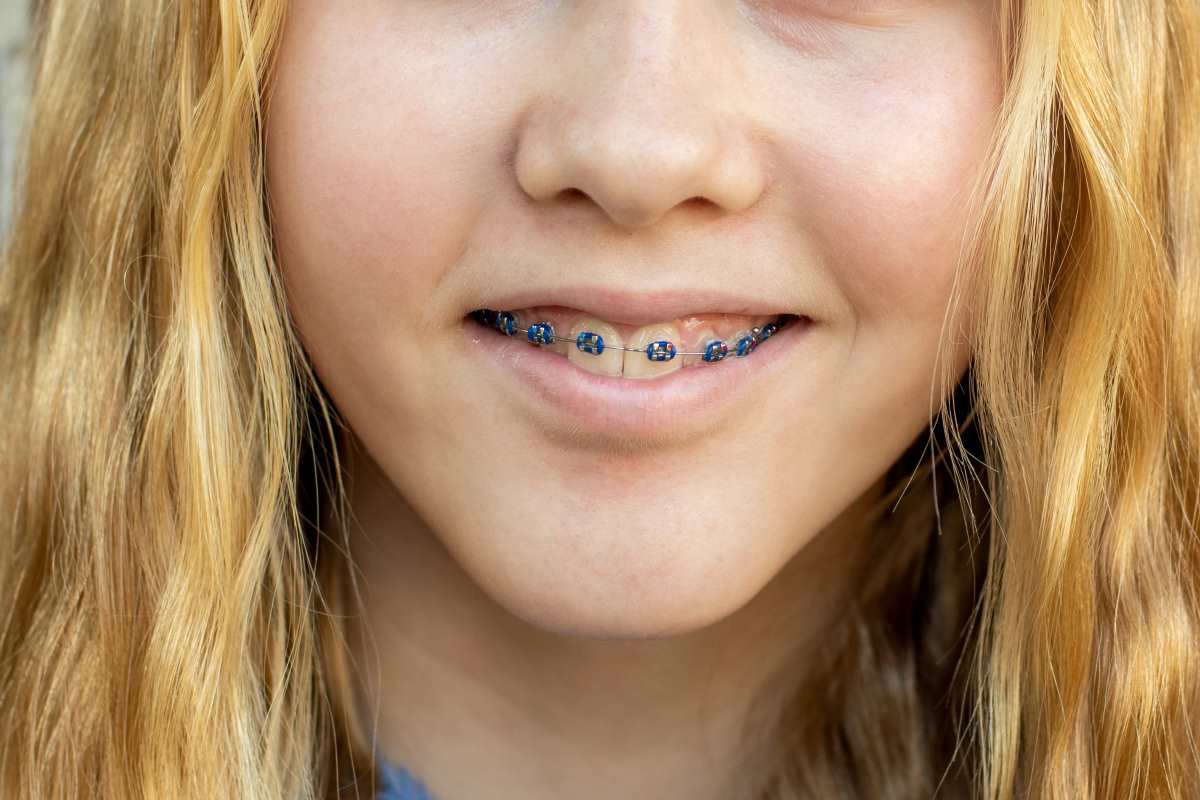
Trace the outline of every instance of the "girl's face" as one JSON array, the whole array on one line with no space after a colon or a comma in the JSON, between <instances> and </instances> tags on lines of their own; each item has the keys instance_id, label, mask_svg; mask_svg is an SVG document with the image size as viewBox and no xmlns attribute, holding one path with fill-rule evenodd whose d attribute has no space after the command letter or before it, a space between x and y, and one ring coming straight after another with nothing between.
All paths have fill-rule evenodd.
<instances>
[{"instance_id":1,"label":"girl's face","mask_svg":"<svg viewBox=\"0 0 1200 800\"><path fill-rule=\"evenodd\" d=\"M972 216L971 181L983 158L1002 92L991 0L355 0L292 4L268 118L268 170L277 244L293 316L320 378L369 459L395 491L396 525L425 526L491 598L539 627L594 635L636 636L696 629L741 607L814 537L864 494L924 428L944 388L934 377L940 342L952 379L967 367L966 317L946 318L959 244ZM798 318L747 356L705 365L692 355L661 363L613 348L670 339L690 353L779 315ZM564 343L545 348L480 325L467 315L481 308L517 311L517 326L550 320L558 337L598 331L610 347L598 356Z\"/></svg>"}]
</instances>

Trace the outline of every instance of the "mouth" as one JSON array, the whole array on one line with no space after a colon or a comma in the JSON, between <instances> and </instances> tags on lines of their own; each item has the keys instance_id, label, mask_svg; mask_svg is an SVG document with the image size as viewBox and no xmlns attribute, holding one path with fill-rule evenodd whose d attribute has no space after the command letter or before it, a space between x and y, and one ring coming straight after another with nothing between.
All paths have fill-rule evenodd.
<instances>
[{"instance_id":1,"label":"mouth","mask_svg":"<svg viewBox=\"0 0 1200 800\"><path fill-rule=\"evenodd\" d=\"M528 306L510 311L477 307L462 318L461 326L468 352L481 369L482 390L496 399L506 398L538 420L543 431L560 427L578 444L585 434L606 447L638 441L659 444L711 433L717 427L755 420L758 407L775 383L782 381L790 367L804 367L795 352L811 339L816 323L806 315L791 313L751 314L688 314L660 323L636 324L607 321L569 306Z\"/></svg>"},{"instance_id":2,"label":"mouth","mask_svg":"<svg viewBox=\"0 0 1200 800\"><path fill-rule=\"evenodd\" d=\"M789 326L810 320L794 313L760 314L709 313L688 315L672 320L641 325L610 322L575 309L554 305L529 307L512 311L481 308L472 310L463 319L498 335L516 338L562 357L580 369L594 374L633 380L656 380L682 369L711 367L729 358L747 358L754 354L759 346Z\"/></svg>"}]
</instances>

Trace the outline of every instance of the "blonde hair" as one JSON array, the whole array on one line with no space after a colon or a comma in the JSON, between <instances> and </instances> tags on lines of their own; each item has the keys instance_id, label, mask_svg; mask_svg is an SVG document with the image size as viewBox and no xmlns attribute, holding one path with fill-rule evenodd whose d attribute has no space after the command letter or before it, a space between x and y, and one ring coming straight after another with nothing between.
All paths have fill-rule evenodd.
<instances>
[{"instance_id":1,"label":"blonde hair","mask_svg":"<svg viewBox=\"0 0 1200 800\"><path fill-rule=\"evenodd\" d=\"M272 66L286 10L284 0L116 3L48 0L35 21L34 82L11 234L0 270L0 593L0 791L5 798L178 797L314 798L374 792L369 743L362 740L343 625L356 600L343 532L346 512L338 453L342 429L291 328L271 245L262 141ZM1200 796L1196 712L1200 702L1200 386L1200 12L1190 0L1000 0L1007 92L979 193L986 211L971 234L959 301L977 307L973 366L931 427L932 459L915 446L887 476L891 490L855 609L830 632L824 660L784 676L771 696L756 794L775 797L922 797L958 784L978 798L1187 798ZM939 488L935 466L946 465L954 481Z\"/></svg>"}]
</instances>

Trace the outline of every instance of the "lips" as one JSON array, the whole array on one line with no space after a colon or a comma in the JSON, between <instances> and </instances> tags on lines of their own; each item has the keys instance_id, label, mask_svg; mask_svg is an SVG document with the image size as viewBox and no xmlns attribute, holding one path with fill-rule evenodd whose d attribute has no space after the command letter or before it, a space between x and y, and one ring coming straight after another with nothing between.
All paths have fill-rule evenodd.
<instances>
[{"instance_id":1,"label":"lips","mask_svg":"<svg viewBox=\"0 0 1200 800\"><path fill-rule=\"evenodd\" d=\"M695 435L743 418L739 412L752 412L754 395L771 390L790 365L803 366L797 355L812 337L815 323L806 317L797 317L761 344L747 358L727 357L721 362L673 372L651 380L633 380L589 371L523 336L507 336L496 330L489 330L468 316L461 323L467 360L478 366L479 391L523 409L525 414L541 420L534 428L542 431L559 430L578 445L587 440L598 446L617 446L637 440L665 441Z\"/></svg>"},{"instance_id":2,"label":"lips","mask_svg":"<svg viewBox=\"0 0 1200 800\"><path fill-rule=\"evenodd\" d=\"M462 311L461 327L469 360L480 368L481 389L541 420L535 426L544 431L557 428L573 437L591 435L610 444L648 438L658 441L693 435L736 419L739 409L750 410L755 392L769 391L811 339L819 325L786 297L765 295L760 286L781 284L767 281L741 288L736 282L708 288L676 286L665 288L636 291L582 284L553 287L531 286L476 295ZM733 320L734 334L747 332L736 324L741 321L784 320L782 327L754 326L769 334L741 357L734 355L737 343L730 343L728 357L702 364L699 356L685 356L662 362L628 348L616 351L624 364L635 364L632 376L621 367L602 368L597 356L568 339L583 318L604 323L615 339L631 329L647 335L665 321L700 318ZM574 322L568 330L554 330L552 342L541 342L539 320L521 320L526 332L508 336L483 324L477 312L548 309L567 311ZM692 330L693 339L716 332L711 325ZM640 334L627 344L658 346ZM702 351L691 341L686 342L692 353ZM538 329L534 338L527 335L531 326ZM614 355L606 350L601 359Z\"/></svg>"}]
</instances>

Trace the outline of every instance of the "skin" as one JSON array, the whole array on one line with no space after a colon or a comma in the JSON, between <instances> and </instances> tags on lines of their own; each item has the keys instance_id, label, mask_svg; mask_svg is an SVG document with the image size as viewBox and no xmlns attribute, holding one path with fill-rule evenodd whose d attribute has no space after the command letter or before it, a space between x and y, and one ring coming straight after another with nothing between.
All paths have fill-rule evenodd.
<instances>
[{"instance_id":1,"label":"skin","mask_svg":"<svg viewBox=\"0 0 1200 800\"><path fill-rule=\"evenodd\" d=\"M351 534L373 647L361 652L364 709L377 710L379 752L419 775L440 798L728 798L737 777L752 702L778 668L800 661L844 607L870 529L856 522L888 466L922 433L945 386L937 369L939 351L950 383L968 365L967 312L947 316L961 238L975 212L970 190L999 107L1001 84L992 7L982 0L353 0L344 3L296 2L289 11L268 118L268 176L279 258L295 323L321 379L353 433L345 460L356 523ZM552 284L576 279L633 289L740 281L815 318L809 341L758 397L756 409L706 430L680 429L648 447L568 430L551 415L534 413L529 396L492 381L467 353L460 318L498 286L513 290L532 274Z\"/></svg>"}]
</instances>

